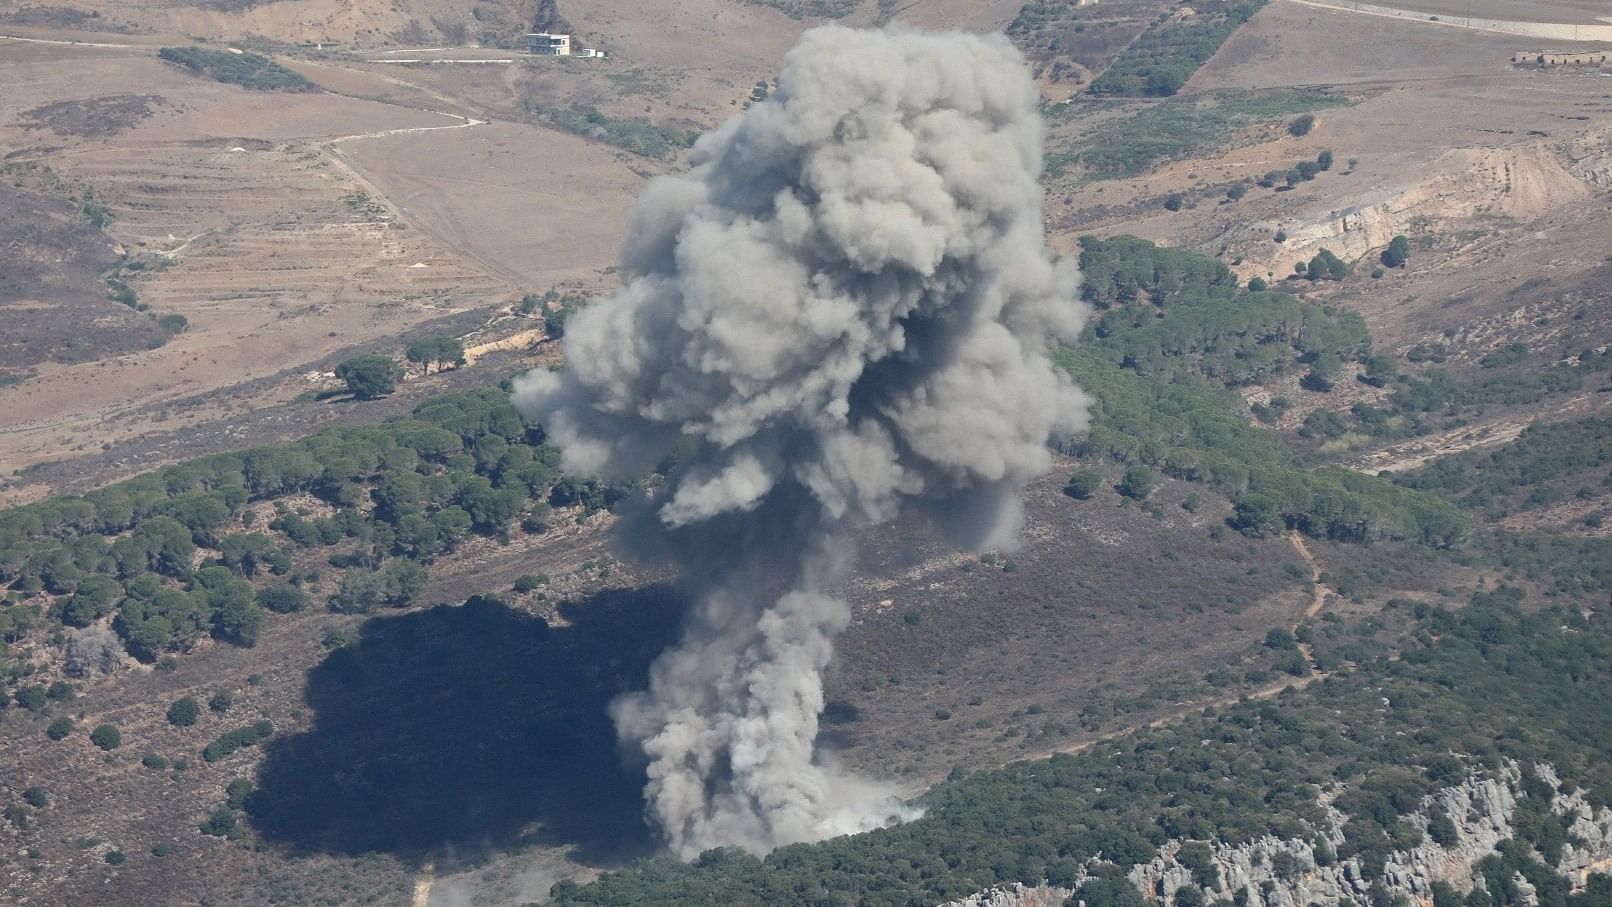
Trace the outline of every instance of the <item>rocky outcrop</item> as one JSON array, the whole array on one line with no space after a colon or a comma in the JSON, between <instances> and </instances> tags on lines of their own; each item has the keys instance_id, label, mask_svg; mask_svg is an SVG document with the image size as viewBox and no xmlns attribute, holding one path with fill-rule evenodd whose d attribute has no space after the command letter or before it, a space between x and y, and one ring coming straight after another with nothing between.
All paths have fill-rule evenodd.
<instances>
[{"instance_id":1,"label":"rocky outcrop","mask_svg":"<svg viewBox=\"0 0 1612 907\"><path fill-rule=\"evenodd\" d=\"M1444 882L1465 893L1475 887L1474 866L1513 835L1513 819L1521 786L1521 771L1513 764L1489 779L1474 779L1431 795L1409 820L1425 832L1432 816L1440 811L1452 820L1457 837L1447 847L1424 835L1424 843L1409 851L1395 853L1386 861L1381 879L1392 895L1403 895L1412 903L1430 903L1434 882ZM1331 907L1347 900L1366 903L1372 883L1358 859L1332 860L1329 854L1317 859L1317 843L1322 839L1332 853L1343 843L1343 815L1334 813L1329 827L1319 832L1316 842L1268 837L1243 845L1213 847L1222 882L1219 887L1202 889L1208 901L1246 891L1249 904L1267 907ZM1580 792L1557 795L1552 808L1561 815L1576 815L1573 832L1584 843L1567 848L1557 868L1577 885L1612 861L1612 810L1595 813ZM1177 860L1179 844L1170 844L1151 863L1136 866L1128 877L1145 894L1163 899L1193 881L1191 871ZM1535 768L1544 781L1559 787L1559 780L1548 765Z\"/></svg>"},{"instance_id":2,"label":"rocky outcrop","mask_svg":"<svg viewBox=\"0 0 1612 907\"><path fill-rule=\"evenodd\" d=\"M1073 893L1072 890L1049 885L1025 886L1019 882L1004 887L989 889L960 900L949 902L941 907L1061 907Z\"/></svg>"},{"instance_id":3,"label":"rocky outcrop","mask_svg":"<svg viewBox=\"0 0 1612 907\"><path fill-rule=\"evenodd\" d=\"M122 642L110 627L103 623L73 631L67 642L64 672L70 676L84 678L96 673L105 674L114 673L126 659Z\"/></svg>"},{"instance_id":4,"label":"rocky outcrop","mask_svg":"<svg viewBox=\"0 0 1612 907\"><path fill-rule=\"evenodd\" d=\"M1146 896L1167 904L1181 887L1198 887L1207 902L1233 898L1244 891L1249 907L1336 907L1346 902L1369 903L1372 882L1358 859L1337 860L1334 855L1344 842L1344 815L1332 809L1329 823L1310 840L1267 837L1239 845L1216 845L1211 848L1220 881L1211 887L1196 886L1192 870L1180 861L1181 842L1167 843L1153 861L1133 867L1127 878ZM1522 771L1512 764L1492 778L1475 778L1430 795L1410 821L1424 831L1424 843L1409 851L1395 853L1385 862L1381 880L1391 895L1403 895L1411 904L1430 905L1434 882L1443 882L1464 893L1483 882L1473 874L1477 864L1513 835L1517 800L1522 794ZM1612 872L1612 810L1594 810L1581 791L1557 794L1551 808L1560 815L1574 817L1570 832L1576 842L1568 844L1556 868L1579 889L1593 872ZM1014 884L951 902L941 907L1056 907L1072 894L1068 889ZM1433 815L1447 815L1455 827L1455 839L1442 846L1425 834ZM1539 778L1560 790L1560 780L1549 765L1535 766ZM1519 891L1529 890L1519 878Z\"/></svg>"},{"instance_id":5,"label":"rocky outcrop","mask_svg":"<svg viewBox=\"0 0 1612 907\"><path fill-rule=\"evenodd\" d=\"M1365 193L1354 206L1341 210L1314 210L1293 220L1241 222L1217 240L1245 261L1235 269L1242 277L1273 275L1280 278L1291 273L1295 263L1312 259L1324 247L1347 261L1360 261L1401 233L1414 233L1417 222L1437 223L1490 215L1528 220L1592 195L1604 181L1612 182L1604 134L1557 146L1535 143L1498 148L1454 148L1430 163L1415 182ZM1270 239L1280 230L1286 238L1274 248Z\"/></svg>"}]
</instances>

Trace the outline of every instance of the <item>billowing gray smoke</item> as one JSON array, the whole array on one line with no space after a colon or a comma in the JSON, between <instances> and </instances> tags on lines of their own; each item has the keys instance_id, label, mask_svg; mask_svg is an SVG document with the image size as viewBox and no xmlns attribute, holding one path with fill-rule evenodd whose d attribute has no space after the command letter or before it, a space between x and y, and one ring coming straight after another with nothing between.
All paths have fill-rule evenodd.
<instances>
[{"instance_id":1,"label":"billowing gray smoke","mask_svg":"<svg viewBox=\"0 0 1612 907\"><path fill-rule=\"evenodd\" d=\"M827 29L810 30L788 57L774 94L697 142L690 172L652 182L634 211L617 295L576 315L566 328L564 373L534 372L517 382L515 402L562 447L567 471L596 476L642 475L671 459L668 479L624 536L637 550L672 557L698 597L681 642L655 662L648 691L624 697L612 709L620 736L647 759L649 814L685 857L719 844L758 850L874 827L902 813L887 789L841 774L814 752L824 670L850 609L825 592L842 573L844 528L889 519L908 503L974 547L1002 545L1018 526L1018 491L1049 466L1048 439L1083 427L1085 399L1048 360L1049 342L1076 336L1082 323L1074 267L1046 250L1041 227L1039 98L1016 51L1001 37Z\"/></svg>"}]
</instances>

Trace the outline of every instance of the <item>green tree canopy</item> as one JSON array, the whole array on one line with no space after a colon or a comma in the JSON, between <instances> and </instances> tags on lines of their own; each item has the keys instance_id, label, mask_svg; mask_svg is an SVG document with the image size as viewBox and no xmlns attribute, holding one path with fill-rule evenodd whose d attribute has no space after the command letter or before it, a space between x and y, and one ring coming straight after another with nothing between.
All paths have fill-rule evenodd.
<instances>
[{"instance_id":1,"label":"green tree canopy","mask_svg":"<svg viewBox=\"0 0 1612 907\"><path fill-rule=\"evenodd\" d=\"M409 362L422 365L428 374L435 365L439 371L445 368L463 366L466 361L463 342L457 338L441 335L430 335L411 342L406 349L406 357Z\"/></svg>"},{"instance_id":2,"label":"green tree canopy","mask_svg":"<svg viewBox=\"0 0 1612 907\"><path fill-rule=\"evenodd\" d=\"M375 399L393 392L397 382L403 378L403 369L390 357L378 355L362 355L339 364L335 372L337 378L344 381L352 395L361 400Z\"/></svg>"}]
</instances>

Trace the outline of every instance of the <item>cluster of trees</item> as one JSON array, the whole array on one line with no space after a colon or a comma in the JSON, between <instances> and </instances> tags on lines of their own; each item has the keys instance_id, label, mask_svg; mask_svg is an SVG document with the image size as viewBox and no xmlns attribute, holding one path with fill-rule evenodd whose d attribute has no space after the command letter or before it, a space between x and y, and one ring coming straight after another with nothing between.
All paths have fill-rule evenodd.
<instances>
[{"instance_id":1,"label":"cluster of trees","mask_svg":"<svg viewBox=\"0 0 1612 907\"><path fill-rule=\"evenodd\" d=\"M1488 406L1535 404L1555 395L1577 391L1593 376L1612 367L1612 350L1590 350L1566 356L1542 370L1504 369L1497 365L1476 376L1461 376L1444 369L1430 369L1419 375L1397 374L1391 360L1369 357L1365 360L1370 370L1363 380L1383 386L1392 378L1397 382L1394 390L1382 404L1359 403L1350 408L1351 421L1339 422L1336 427L1380 438L1416 437L1437 430L1441 424L1468 417ZM1413 348L1405 357L1412 362L1442 362L1448 355L1442 345L1428 344Z\"/></svg>"},{"instance_id":2,"label":"cluster of trees","mask_svg":"<svg viewBox=\"0 0 1612 907\"><path fill-rule=\"evenodd\" d=\"M1178 301L1229 300L1237 296L1237 278L1225 265L1210 257L1175 248L1161 246L1134 236L1122 235L1106 239L1090 236L1081 237L1079 262L1083 280L1081 287L1083 300L1101 310L1145 302L1162 308Z\"/></svg>"},{"instance_id":3,"label":"cluster of trees","mask_svg":"<svg viewBox=\"0 0 1612 907\"><path fill-rule=\"evenodd\" d=\"M212 50L194 47L167 47L159 50L159 57L163 60L217 80L252 90L300 92L313 91L318 87L295 72L256 53Z\"/></svg>"},{"instance_id":4,"label":"cluster of trees","mask_svg":"<svg viewBox=\"0 0 1612 907\"><path fill-rule=\"evenodd\" d=\"M1313 180L1321 173L1331 169L1334 162L1334 152L1329 149L1321 151L1315 160L1303 160L1286 170L1273 170L1262 175L1257 182L1262 188L1275 189L1280 183L1288 189L1296 188L1300 183ZM1294 123L1313 123L1313 117L1307 114ZM1293 130L1296 126L1290 126L1289 131ZM1305 132L1309 131L1306 125Z\"/></svg>"},{"instance_id":5,"label":"cluster of trees","mask_svg":"<svg viewBox=\"0 0 1612 907\"><path fill-rule=\"evenodd\" d=\"M522 113L534 120L549 126L619 147L648 158L666 161L692 145L700 132L671 127L661 126L641 120L611 117L592 105L575 104L562 108L548 108L527 98L522 101Z\"/></svg>"},{"instance_id":6,"label":"cluster of trees","mask_svg":"<svg viewBox=\"0 0 1612 907\"><path fill-rule=\"evenodd\" d=\"M552 891L557 905L643 905L721 903L905 905L942 902L1010 882L1073 884L1084 861L1101 856L1097 881L1082 889L1086 904L1141 906L1122 874L1170 840L1237 843L1266 834L1311 839L1326 816L1319 791L1336 782L1347 789L1333 804L1346 813L1345 844L1324 858L1361 858L1369 878L1380 879L1389 852L1419 842L1424 832L1406 818L1426 793L1499 768L1507 760L1553 763L1569 789L1583 790L1596 805L1612 804L1612 769L1601 744L1612 732L1612 625L1572 611L1525 612L1513 590L1479 596L1461 613L1422 607L1419 631L1404 643L1399 660L1384 654L1343 670L1355 676L1288 692L1273 701L1246 701L1159 729L1146 730L1090 750L971 775L958 772L923 798L924 818L894 828L779 849L763 859L718 849L687 865L670 858L648 861L585 885L562 883ZM1516 853L1537 849L1546 855L1563 840L1563 819L1549 814L1549 795L1533 780L1520 800ZM1233 897L1211 863L1186 854L1194 885L1181 904Z\"/></svg>"},{"instance_id":7,"label":"cluster of trees","mask_svg":"<svg viewBox=\"0 0 1612 907\"><path fill-rule=\"evenodd\" d=\"M1049 154L1045 170L1055 176L1068 164L1078 164L1087 179L1127 178L1143 173L1162 162L1196 157L1239 140L1239 132L1251 126L1279 121L1295 112L1349 103L1346 98L1310 91L1291 89L1267 89L1252 91L1226 91L1196 94L1189 98L1174 98L1146 105L1128 115L1106 121L1103 127Z\"/></svg>"},{"instance_id":8,"label":"cluster of trees","mask_svg":"<svg viewBox=\"0 0 1612 907\"><path fill-rule=\"evenodd\" d=\"M579 308L586 298L583 294L572 292L561 293L552 289L541 296L526 294L515 308L520 315L541 314L544 324L544 331L549 340L560 340L564 335L567 321Z\"/></svg>"},{"instance_id":9,"label":"cluster of trees","mask_svg":"<svg viewBox=\"0 0 1612 907\"><path fill-rule=\"evenodd\" d=\"M1148 465L1178 479L1204 483L1231 498L1238 507L1235 527L1253 536L1290 527L1318 537L1354 542L1407 539L1439 547L1458 545L1469 533L1468 521L1456 506L1424 492L1400 487L1385 479L1340 469L1308 470L1298 464L1276 434L1250 426L1239 414L1240 400L1223 390L1185 377L1171 384L1154 383L1100 359L1091 346L1058 352L1060 363L1093 398L1091 429L1069 449L1077 456Z\"/></svg>"},{"instance_id":10,"label":"cluster of trees","mask_svg":"<svg viewBox=\"0 0 1612 907\"><path fill-rule=\"evenodd\" d=\"M1286 293L1268 291L1241 293L1232 298L1183 299L1181 304L1158 309L1146 303L1108 310L1095 322L1094 331L1106 359L1142 374L1167 381L1180 374L1195 373L1231 385L1258 383L1305 362L1361 359L1370 349L1369 334L1358 314L1308 304Z\"/></svg>"},{"instance_id":11,"label":"cluster of trees","mask_svg":"<svg viewBox=\"0 0 1612 907\"><path fill-rule=\"evenodd\" d=\"M406 358L409 362L421 365L428 374L434 365L439 370L466 365L465 351L463 342L457 338L441 335L429 335L411 342L406 349Z\"/></svg>"},{"instance_id":12,"label":"cluster of trees","mask_svg":"<svg viewBox=\"0 0 1612 907\"><path fill-rule=\"evenodd\" d=\"M1612 539L1527 533L1494 532L1480 537L1474 551L1469 556L1472 562L1503 567L1515 571L1523 578L1545 587L1549 596L1580 600L1604 600L1612 590Z\"/></svg>"},{"instance_id":13,"label":"cluster of trees","mask_svg":"<svg viewBox=\"0 0 1612 907\"><path fill-rule=\"evenodd\" d=\"M1605 470L1612 464L1612 418L1592 417L1586 419L1553 423L1534 423L1515 440L1499 447L1467 451L1448 456L1420 468L1394 477L1396 482L1406 487L1433 492L1452 499L1467 508L1487 511L1492 516L1503 516L1516 506L1548 503L1566 492L1558 486L1564 481L1581 483L1576 492L1589 499L1600 492L1584 482L1603 487L1612 483L1612 475Z\"/></svg>"},{"instance_id":14,"label":"cluster of trees","mask_svg":"<svg viewBox=\"0 0 1612 907\"><path fill-rule=\"evenodd\" d=\"M1341 281L1349 274L1349 266L1330 250L1323 247L1308 263L1302 262L1295 263L1295 274L1300 277L1306 277L1313 282L1323 280Z\"/></svg>"},{"instance_id":15,"label":"cluster of trees","mask_svg":"<svg viewBox=\"0 0 1612 907\"><path fill-rule=\"evenodd\" d=\"M409 603L423 589L429 563L472 535L542 530L552 518L551 506L609 507L631 490L632 484L568 480L558 474L558 449L543 444L540 430L525 424L500 387L479 392L437 398L379 426L331 428L300 441L188 462L80 496L66 496L0 512L0 582L11 587L0 613L0 634L11 640L53 625L85 626L110 615L131 654L147 660L187 648L205 634L243 646L256 643L268 612L290 613L308 607L317 572L297 570L300 549L329 548L328 562L347 569L327 604L338 611L361 612ZM274 518L260 522L253 501L273 501L300 492L319 498L326 515L304 515L276 502Z\"/></svg>"},{"instance_id":16,"label":"cluster of trees","mask_svg":"<svg viewBox=\"0 0 1612 907\"><path fill-rule=\"evenodd\" d=\"M1266 0L1208 0L1194 5L1195 15L1181 18L1165 11L1091 85L1090 92L1096 95L1135 97L1166 97L1175 94L1199 67L1211 57L1231 34L1263 6Z\"/></svg>"},{"instance_id":17,"label":"cluster of trees","mask_svg":"<svg viewBox=\"0 0 1612 907\"><path fill-rule=\"evenodd\" d=\"M1313 472L1299 466L1276 435L1250 426L1241 415L1241 400L1224 390L1305 363L1320 382L1342 361L1369 357L1369 335L1358 316L1321 307L1280 292L1239 289L1229 269L1205 256L1128 237L1082 240L1083 294L1103 312L1082 345L1057 352L1059 362L1094 399L1092 429L1071 450L1078 455L1155 468L1175 478L1205 482L1238 503L1236 527L1252 535L1294 528L1315 536L1357 542L1406 538L1437 546L1452 546L1466 537L1468 523L1454 506L1433 496L1342 470Z\"/></svg>"}]
</instances>

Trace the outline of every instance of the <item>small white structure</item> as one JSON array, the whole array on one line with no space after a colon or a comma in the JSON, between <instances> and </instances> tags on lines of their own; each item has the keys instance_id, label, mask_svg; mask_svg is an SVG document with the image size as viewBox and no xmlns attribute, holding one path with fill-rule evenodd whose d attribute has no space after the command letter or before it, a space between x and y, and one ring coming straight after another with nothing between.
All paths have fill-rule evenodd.
<instances>
[{"instance_id":1,"label":"small white structure","mask_svg":"<svg viewBox=\"0 0 1612 907\"><path fill-rule=\"evenodd\" d=\"M524 35L524 41L528 52L536 55L551 56L572 56L571 36L567 34L537 33L529 33Z\"/></svg>"},{"instance_id":2,"label":"small white structure","mask_svg":"<svg viewBox=\"0 0 1612 907\"><path fill-rule=\"evenodd\" d=\"M583 58L596 58L600 59L608 57L605 51L595 48L585 48L577 47L574 52L575 56Z\"/></svg>"}]
</instances>

